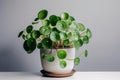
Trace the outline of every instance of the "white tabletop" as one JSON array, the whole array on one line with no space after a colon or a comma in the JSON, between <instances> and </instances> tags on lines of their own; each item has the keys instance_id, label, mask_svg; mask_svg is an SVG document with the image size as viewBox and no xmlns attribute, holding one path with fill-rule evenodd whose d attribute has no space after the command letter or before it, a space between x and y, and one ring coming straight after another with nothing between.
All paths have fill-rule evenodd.
<instances>
[{"instance_id":1,"label":"white tabletop","mask_svg":"<svg viewBox=\"0 0 120 80\"><path fill-rule=\"evenodd\" d=\"M73 76L69 77L61 78L56 78L46 77L42 77L40 73L36 73L24 72L0 72L0 80L120 80L120 72L76 72Z\"/></svg>"}]
</instances>

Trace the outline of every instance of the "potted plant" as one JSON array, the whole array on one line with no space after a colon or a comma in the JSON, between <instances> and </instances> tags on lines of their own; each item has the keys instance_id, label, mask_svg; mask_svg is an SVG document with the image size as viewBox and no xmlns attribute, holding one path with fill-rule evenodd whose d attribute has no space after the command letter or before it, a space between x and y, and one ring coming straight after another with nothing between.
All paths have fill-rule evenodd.
<instances>
[{"instance_id":1,"label":"potted plant","mask_svg":"<svg viewBox=\"0 0 120 80\"><path fill-rule=\"evenodd\" d=\"M66 76L73 75L69 73L75 72L73 70L74 65L78 65L80 61L80 57L83 53L86 58L88 54L88 51L86 50L77 57L75 57L75 49L78 49L85 44L88 44L89 42L90 37L91 39L92 34L89 28L86 28L83 24L76 22L75 18L71 16L66 12L63 12L60 16L56 15L51 15L48 17L47 18L48 12L47 10L41 10L38 14L38 15L32 23L19 33L18 37L22 37L24 40L23 47L25 51L29 54L33 52L36 48L40 49L41 62L43 69L43 74L47 75L48 76ZM34 29L36 25L38 29Z\"/></svg>"}]
</instances>

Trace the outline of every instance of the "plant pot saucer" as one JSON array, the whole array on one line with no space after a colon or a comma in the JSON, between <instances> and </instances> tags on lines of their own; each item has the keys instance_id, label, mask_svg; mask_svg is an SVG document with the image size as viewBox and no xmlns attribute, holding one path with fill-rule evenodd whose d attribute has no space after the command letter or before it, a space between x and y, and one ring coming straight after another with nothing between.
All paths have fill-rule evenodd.
<instances>
[{"instance_id":1,"label":"plant pot saucer","mask_svg":"<svg viewBox=\"0 0 120 80\"><path fill-rule=\"evenodd\" d=\"M44 71L46 70L41 70L41 74L42 72L43 76L50 77L65 77L72 76L75 72L75 70L73 70L69 73L62 74L58 74L50 72Z\"/></svg>"}]
</instances>

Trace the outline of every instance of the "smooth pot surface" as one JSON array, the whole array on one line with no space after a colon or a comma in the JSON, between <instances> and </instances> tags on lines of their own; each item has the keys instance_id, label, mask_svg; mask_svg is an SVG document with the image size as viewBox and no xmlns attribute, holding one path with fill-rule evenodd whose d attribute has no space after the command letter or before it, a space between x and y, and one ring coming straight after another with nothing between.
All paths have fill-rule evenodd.
<instances>
[{"instance_id":1,"label":"smooth pot surface","mask_svg":"<svg viewBox=\"0 0 120 80\"><path fill-rule=\"evenodd\" d=\"M59 74L70 73L72 70L74 66L75 51L75 48L67 48L65 49L59 49L55 50L57 49L52 49L52 53L50 53L51 49L42 49L41 48L40 53L50 54L54 56L55 58L56 59L52 62L48 62L47 60L41 58L41 62L42 64L43 70L54 73ZM65 50L67 52L67 56L64 60L67 62L67 66L65 68L61 68L60 65L60 60L57 55L57 51L60 50Z\"/></svg>"}]
</instances>

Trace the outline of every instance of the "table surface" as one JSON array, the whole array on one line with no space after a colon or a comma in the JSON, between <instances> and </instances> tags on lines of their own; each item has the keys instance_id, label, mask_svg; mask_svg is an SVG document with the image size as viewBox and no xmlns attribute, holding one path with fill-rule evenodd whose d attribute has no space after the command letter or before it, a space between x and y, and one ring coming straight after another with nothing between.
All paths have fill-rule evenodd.
<instances>
[{"instance_id":1,"label":"table surface","mask_svg":"<svg viewBox=\"0 0 120 80\"><path fill-rule=\"evenodd\" d=\"M120 72L75 72L75 74L74 75L70 77L58 78L44 77L40 74L42 73L37 73L23 72L0 72L0 80L120 80Z\"/></svg>"}]
</instances>

